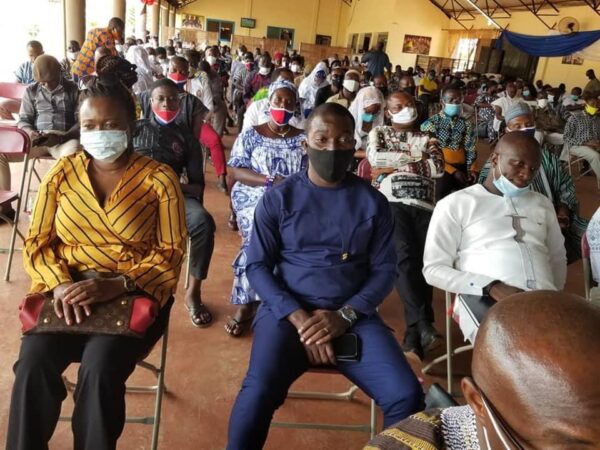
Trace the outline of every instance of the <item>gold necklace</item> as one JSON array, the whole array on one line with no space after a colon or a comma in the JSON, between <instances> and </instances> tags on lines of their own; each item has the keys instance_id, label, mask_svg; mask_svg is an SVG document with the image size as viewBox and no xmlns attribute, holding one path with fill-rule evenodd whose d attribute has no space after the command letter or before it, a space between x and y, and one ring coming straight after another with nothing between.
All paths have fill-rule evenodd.
<instances>
[{"instance_id":1,"label":"gold necklace","mask_svg":"<svg viewBox=\"0 0 600 450\"><path fill-rule=\"evenodd\" d=\"M291 128L288 124L288 126L287 130L285 132L281 133L277 131L271 126L271 121L267 122L267 125L270 130L270 131L279 136L282 138L285 138L288 133L290 132Z\"/></svg>"}]
</instances>

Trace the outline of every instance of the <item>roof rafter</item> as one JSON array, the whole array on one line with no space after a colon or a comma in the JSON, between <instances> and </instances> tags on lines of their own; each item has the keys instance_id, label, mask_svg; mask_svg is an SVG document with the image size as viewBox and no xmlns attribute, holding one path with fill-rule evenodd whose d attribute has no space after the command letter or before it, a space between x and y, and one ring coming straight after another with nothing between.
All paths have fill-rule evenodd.
<instances>
[{"instance_id":1,"label":"roof rafter","mask_svg":"<svg viewBox=\"0 0 600 450\"><path fill-rule=\"evenodd\" d=\"M472 28L472 25L469 29L463 22L469 22L475 20L475 16L468 10L457 0L446 0L443 4L439 4L437 0L430 0L430 2L443 12L447 17L452 19L458 23L463 29L468 30Z\"/></svg>"},{"instance_id":2,"label":"roof rafter","mask_svg":"<svg viewBox=\"0 0 600 450\"><path fill-rule=\"evenodd\" d=\"M600 0L583 0L586 4L592 8L596 14L600 15Z\"/></svg>"}]
</instances>

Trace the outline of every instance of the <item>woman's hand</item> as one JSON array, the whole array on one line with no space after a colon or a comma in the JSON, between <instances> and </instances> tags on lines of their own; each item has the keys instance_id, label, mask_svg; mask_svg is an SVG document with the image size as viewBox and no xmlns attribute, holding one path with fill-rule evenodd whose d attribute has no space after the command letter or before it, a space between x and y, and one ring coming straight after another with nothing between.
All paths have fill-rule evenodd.
<instances>
[{"instance_id":1,"label":"woman's hand","mask_svg":"<svg viewBox=\"0 0 600 450\"><path fill-rule=\"evenodd\" d=\"M106 302L126 293L124 282L122 278L119 277L115 278L98 278L80 281L71 285L64 290L64 298L63 302L73 306L88 307L92 304Z\"/></svg>"},{"instance_id":2,"label":"woman's hand","mask_svg":"<svg viewBox=\"0 0 600 450\"><path fill-rule=\"evenodd\" d=\"M85 317L90 315L91 311L89 306L83 307L76 305L71 305L65 301L65 294L66 290L73 286L74 283L68 282L69 283L64 283L56 287L53 292L53 304L55 313L59 319L64 318L67 325L72 325L74 320L78 323L81 323Z\"/></svg>"}]
</instances>

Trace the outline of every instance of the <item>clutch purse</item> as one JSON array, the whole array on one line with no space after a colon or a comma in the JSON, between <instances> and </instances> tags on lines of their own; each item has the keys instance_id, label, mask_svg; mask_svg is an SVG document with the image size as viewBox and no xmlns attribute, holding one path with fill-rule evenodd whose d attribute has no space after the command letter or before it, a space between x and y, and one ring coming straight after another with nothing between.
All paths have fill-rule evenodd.
<instances>
[{"instance_id":1,"label":"clutch purse","mask_svg":"<svg viewBox=\"0 0 600 450\"><path fill-rule=\"evenodd\" d=\"M80 323L66 324L64 318L58 318L54 310L54 299L51 293L37 293L26 296L22 301L19 307L19 317L21 321L23 334L55 333L74 334L91 334L118 335L141 338L145 335L146 331L154 322L159 312L159 305L158 301L143 293L131 293L110 301L91 305L92 313Z\"/></svg>"}]
</instances>

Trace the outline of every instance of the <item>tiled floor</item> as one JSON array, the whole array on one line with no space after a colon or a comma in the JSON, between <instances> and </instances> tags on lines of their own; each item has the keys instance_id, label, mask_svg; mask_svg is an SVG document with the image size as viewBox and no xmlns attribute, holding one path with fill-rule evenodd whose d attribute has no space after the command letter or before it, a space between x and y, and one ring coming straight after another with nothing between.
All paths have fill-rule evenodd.
<instances>
[{"instance_id":1,"label":"tiled floor","mask_svg":"<svg viewBox=\"0 0 600 450\"><path fill-rule=\"evenodd\" d=\"M214 324L208 329L193 328L181 301L182 284L172 313L166 380L169 392L163 405L163 417L159 448L171 450L201 449L224 449L226 442L227 423L231 406L246 370L252 336L234 340L222 330L227 317L233 310L228 301L232 277L230 265L239 247L239 237L227 228L228 198L216 190L214 171L209 165L207 176L206 206L213 215L217 224L216 245L208 279L203 287L204 298L214 315ZM29 281L22 267L21 256L17 253L10 283L0 282L0 323L4 331L0 344L0 444L5 440L10 393L13 380L11 368L19 349L20 326L17 314L17 305L28 288ZM306 422L333 420L337 422L368 423L369 409L367 398L361 392L353 403L291 399L276 413L275 418L282 421L291 420ZM369 440L365 433L295 430L276 428L271 430L266 449L360 449ZM127 424L118 448L127 450L148 449L150 444L150 427ZM346 390L348 383L341 376L323 375L304 375L297 384L298 389ZM399 339L403 332L403 312L398 295L392 292L380 309L382 317L394 328ZM589 217L600 204L593 177L587 177L577 183L584 218ZM70 426L65 423L59 423L51 443L52 450L64 450L72 448ZM153 407L152 398L142 395L129 395L127 401L129 414L138 414ZM582 272L580 262L569 267L567 291L582 293ZM436 291L435 296L438 329L443 330L443 293ZM437 372L443 378L435 379L420 375L420 363L411 359L411 364L426 384L444 378L443 366ZM458 357L457 369L460 376L468 367L468 354ZM0 224L0 246L8 243L9 227ZM132 380L147 381L147 375L135 373ZM20 228L24 231L28 226L28 217L23 215ZM17 184L19 165L15 164L13 184ZM72 403L68 398L62 412L70 411ZM0 268L4 271L5 255L0 255ZM486 157L489 151L481 145L481 158ZM226 137L226 145L231 148L232 138ZM454 333L458 343L458 332Z\"/></svg>"}]
</instances>

